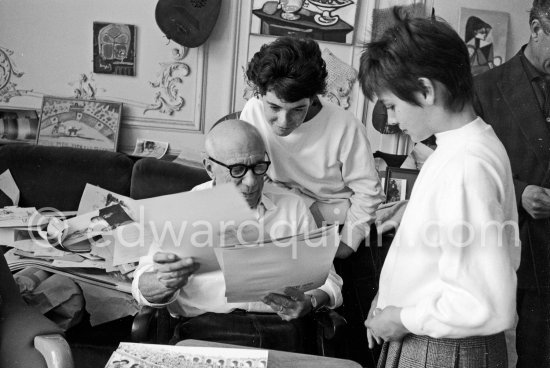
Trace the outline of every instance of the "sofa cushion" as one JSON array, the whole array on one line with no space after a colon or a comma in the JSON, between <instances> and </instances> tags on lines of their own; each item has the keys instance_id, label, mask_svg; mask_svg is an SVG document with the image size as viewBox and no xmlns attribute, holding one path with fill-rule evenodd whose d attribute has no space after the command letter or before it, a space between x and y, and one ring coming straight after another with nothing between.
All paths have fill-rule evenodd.
<instances>
[{"instance_id":1,"label":"sofa cushion","mask_svg":"<svg viewBox=\"0 0 550 368\"><path fill-rule=\"evenodd\" d=\"M153 158L145 158L136 162L132 174L131 197L135 199L141 199L170 194L188 191L197 185L210 180L209 176L204 169L188 166L167 161L158 160Z\"/></svg>"},{"instance_id":2,"label":"sofa cushion","mask_svg":"<svg viewBox=\"0 0 550 368\"><path fill-rule=\"evenodd\" d=\"M120 153L63 147L34 146L25 144L11 144L0 147L0 173L9 168L16 183L21 193L19 206L23 207L32 206L37 208L52 207L62 211L77 210L86 182L126 196L130 194L130 184L133 161L124 154Z\"/></svg>"}]
</instances>

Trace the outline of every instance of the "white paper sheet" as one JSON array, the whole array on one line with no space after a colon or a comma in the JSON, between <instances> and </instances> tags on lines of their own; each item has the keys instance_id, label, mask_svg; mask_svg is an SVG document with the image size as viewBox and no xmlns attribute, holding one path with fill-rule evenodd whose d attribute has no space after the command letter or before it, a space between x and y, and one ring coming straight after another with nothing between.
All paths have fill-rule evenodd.
<instances>
[{"instance_id":1,"label":"white paper sheet","mask_svg":"<svg viewBox=\"0 0 550 368\"><path fill-rule=\"evenodd\" d=\"M339 242L338 228L334 225L316 230L308 234L303 234L293 237L282 238L256 244L244 244L215 249L217 257L221 259L226 286L226 295L228 302L254 302L271 292L282 293L285 287L295 287L303 292L317 288L324 284L328 276Z\"/></svg>"},{"instance_id":2,"label":"white paper sheet","mask_svg":"<svg viewBox=\"0 0 550 368\"><path fill-rule=\"evenodd\" d=\"M231 225L236 226L244 222L256 221L255 213L250 209L243 197L233 184L226 184L205 190L180 193L135 201L140 206L136 224L130 224L119 228L114 232L115 248L113 264L117 265L139 260L140 256L146 255L151 244L158 244L163 251L175 253L181 257L191 257L201 265L198 273L216 270L220 268L213 250L220 243L220 232Z\"/></svg>"},{"instance_id":3,"label":"white paper sheet","mask_svg":"<svg viewBox=\"0 0 550 368\"><path fill-rule=\"evenodd\" d=\"M18 205L20 197L20 192L17 186L9 169L5 170L0 176L0 188L12 201L14 206Z\"/></svg>"}]
</instances>

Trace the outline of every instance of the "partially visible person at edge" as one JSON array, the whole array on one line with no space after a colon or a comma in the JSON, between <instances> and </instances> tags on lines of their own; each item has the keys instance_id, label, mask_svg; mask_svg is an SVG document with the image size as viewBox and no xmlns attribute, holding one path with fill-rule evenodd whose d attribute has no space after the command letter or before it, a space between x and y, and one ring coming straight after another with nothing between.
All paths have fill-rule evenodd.
<instances>
[{"instance_id":1,"label":"partially visible person at edge","mask_svg":"<svg viewBox=\"0 0 550 368\"><path fill-rule=\"evenodd\" d=\"M518 271L518 290L517 309L519 317L517 329L517 339L518 367L524 368L539 367L550 367L550 165L550 95L550 0L534 0L529 19L530 38L528 44L523 46L515 56L502 65L474 78L475 92L474 106L478 114L491 125L507 150L511 163L518 209L522 250L521 266Z\"/></svg>"},{"instance_id":2,"label":"partially visible person at edge","mask_svg":"<svg viewBox=\"0 0 550 368\"><path fill-rule=\"evenodd\" d=\"M467 48L457 33L444 21L436 19L410 18L399 8L394 8L395 24L387 30L379 40L367 44L361 58L359 79L364 93L370 100L377 96L388 108L389 118L417 143L435 134L438 148L426 161L417 179L400 225L384 263L380 278L378 295L373 302L365 323L370 345L384 341L378 367L508 367L505 331L511 329L515 323L516 273L521 258L517 227L517 212L510 163L504 148L491 127L475 114L472 104L473 84Z\"/></svg>"},{"instance_id":3,"label":"partially visible person at edge","mask_svg":"<svg viewBox=\"0 0 550 368\"><path fill-rule=\"evenodd\" d=\"M349 112L332 103L323 101L318 97L325 92L327 71L319 46L314 40L285 37L281 37L271 43L263 45L250 61L246 73L248 80L254 86L255 96L248 100L239 118L254 125L261 133L273 163L268 172L269 178L274 182L285 186L300 194L310 209L318 225L324 221L328 224L337 223L343 225L341 232L341 242L335 258L346 258L355 252L360 244L369 235L370 225L375 221L375 212L383 197L365 127Z\"/></svg>"}]
</instances>

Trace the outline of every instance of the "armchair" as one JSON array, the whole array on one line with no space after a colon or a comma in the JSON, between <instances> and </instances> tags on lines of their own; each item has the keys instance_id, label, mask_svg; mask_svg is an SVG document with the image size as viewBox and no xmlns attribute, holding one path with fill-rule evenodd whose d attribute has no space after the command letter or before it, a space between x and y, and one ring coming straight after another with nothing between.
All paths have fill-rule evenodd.
<instances>
[{"instance_id":1,"label":"armchair","mask_svg":"<svg viewBox=\"0 0 550 368\"><path fill-rule=\"evenodd\" d=\"M20 295L19 290L13 278L3 255L0 255L0 309L0 366L14 368L70 368L74 367L72 355L68 344L62 335L62 330L32 307L26 305Z\"/></svg>"},{"instance_id":2,"label":"armchair","mask_svg":"<svg viewBox=\"0 0 550 368\"><path fill-rule=\"evenodd\" d=\"M311 316L314 322L314 331L310 332L315 335L315 341L312 341L307 344L308 348L304 353L333 357L337 356L346 333L347 325L346 320L335 311L326 309L321 309ZM133 342L164 344L168 344L173 335L174 329L178 321L176 318L171 317L166 308L157 309L149 307L145 307L135 316L132 327L131 338ZM256 347L264 348L264 345Z\"/></svg>"}]
</instances>

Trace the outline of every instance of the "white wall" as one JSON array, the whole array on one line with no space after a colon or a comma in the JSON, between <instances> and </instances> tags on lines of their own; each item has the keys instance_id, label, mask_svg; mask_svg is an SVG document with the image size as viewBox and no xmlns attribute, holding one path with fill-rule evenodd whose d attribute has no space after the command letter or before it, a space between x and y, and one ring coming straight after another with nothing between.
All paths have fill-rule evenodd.
<instances>
[{"instance_id":1,"label":"white wall","mask_svg":"<svg viewBox=\"0 0 550 368\"><path fill-rule=\"evenodd\" d=\"M233 87L234 33L236 18L236 6L227 1L223 2L217 24L208 41L203 46L189 50L186 57L180 60L190 68L190 74L182 78L183 82L177 84L178 92L185 101L184 107L170 115L154 110L143 113L147 106L155 103L155 88L149 83L158 81L163 63L174 63L173 50L180 46L172 42L168 42L156 24L154 17L155 0L0 0L0 47L11 52L10 59L23 74L19 77L12 74L11 82L15 84L12 88L23 95L10 98L0 91L0 107L40 109L42 97L48 95L72 97L76 82L82 73L92 75L93 46L92 27L94 21L131 24L137 27L136 77L101 74L93 74L97 92L96 99L124 102L124 115L118 141L118 151L131 152L137 137L170 142L170 153L175 154L182 152L191 160L198 161L203 145L204 131L216 120L229 112Z\"/></svg>"},{"instance_id":2,"label":"white wall","mask_svg":"<svg viewBox=\"0 0 550 368\"><path fill-rule=\"evenodd\" d=\"M162 63L173 61L172 54L175 43L168 43L154 21L155 0L0 0L0 47L14 51L11 57L23 75L12 79L24 96L2 101L0 91L0 107L22 107L39 109L43 95L72 97L75 82L81 74L92 72L92 21L134 24L137 28L137 76L131 77L95 74L94 78L98 87L97 98L122 101L125 107L119 142L119 151L130 153L138 137L170 142L170 154L182 154L191 161L199 161L204 141L204 133L219 117L242 107L242 67L259 45L249 36L251 0L235 1L222 0L222 8L216 25L208 41L199 48L191 49L183 60L192 71L184 80L179 90L186 102L181 110L169 115L154 111L143 114L144 107L153 103L155 90L149 83L156 80ZM528 13L532 0L426 0L435 3L436 13L457 27L460 7L510 12L507 58L513 55L528 39ZM360 11L356 25L357 37L352 46L324 44L345 61L357 67L363 41L367 41L371 10L383 0L358 0ZM379 135L371 126L370 117L366 115L365 120L373 150L396 152L396 137ZM361 119L367 105L356 85L353 91L350 109ZM400 150L407 149L401 139Z\"/></svg>"}]
</instances>

